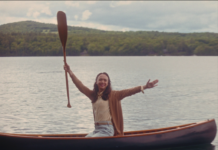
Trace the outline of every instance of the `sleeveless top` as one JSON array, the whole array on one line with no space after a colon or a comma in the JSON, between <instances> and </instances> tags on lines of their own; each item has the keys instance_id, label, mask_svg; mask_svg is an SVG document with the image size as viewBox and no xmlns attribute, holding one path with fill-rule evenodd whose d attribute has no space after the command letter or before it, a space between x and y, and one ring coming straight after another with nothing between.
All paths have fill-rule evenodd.
<instances>
[{"instance_id":1,"label":"sleeveless top","mask_svg":"<svg viewBox=\"0 0 218 150\"><path fill-rule=\"evenodd\" d=\"M107 100L103 100L101 96L102 93L99 93L98 96L98 98L96 102L94 103L92 103L94 118L95 123L105 121L111 121L111 117L109 105L109 101Z\"/></svg>"}]
</instances>

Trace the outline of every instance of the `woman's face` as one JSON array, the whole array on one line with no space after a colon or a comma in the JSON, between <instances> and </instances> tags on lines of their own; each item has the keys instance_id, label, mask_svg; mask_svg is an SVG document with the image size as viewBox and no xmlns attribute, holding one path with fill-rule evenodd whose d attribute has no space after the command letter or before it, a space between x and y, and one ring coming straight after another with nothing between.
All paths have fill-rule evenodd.
<instances>
[{"instance_id":1,"label":"woman's face","mask_svg":"<svg viewBox=\"0 0 218 150\"><path fill-rule=\"evenodd\" d=\"M105 90L108 85L108 77L104 74L100 74L97 79L96 83L100 92Z\"/></svg>"}]
</instances>

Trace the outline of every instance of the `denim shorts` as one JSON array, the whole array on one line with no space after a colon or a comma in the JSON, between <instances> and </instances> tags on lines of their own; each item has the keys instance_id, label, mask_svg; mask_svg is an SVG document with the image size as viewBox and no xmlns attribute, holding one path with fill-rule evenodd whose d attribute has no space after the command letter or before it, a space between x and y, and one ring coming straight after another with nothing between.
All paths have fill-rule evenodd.
<instances>
[{"instance_id":1,"label":"denim shorts","mask_svg":"<svg viewBox=\"0 0 218 150\"><path fill-rule=\"evenodd\" d=\"M85 136L88 137L103 137L110 136L114 136L114 129L113 125L107 124L109 125L95 125L95 130L87 135Z\"/></svg>"}]
</instances>

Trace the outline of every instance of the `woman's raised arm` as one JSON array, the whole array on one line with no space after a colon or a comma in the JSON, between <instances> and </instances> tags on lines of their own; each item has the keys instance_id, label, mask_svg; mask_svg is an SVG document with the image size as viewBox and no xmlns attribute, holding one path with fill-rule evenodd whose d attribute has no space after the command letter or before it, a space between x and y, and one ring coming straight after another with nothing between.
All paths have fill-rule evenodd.
<instances>
[{"instance_id":1,"label":"woman's raised arm","mask_svg":"<svg viewBox=\"0 0 218 150\"><path fill-rule=\"evenodd\" d=\"M83 84L74 74L71 70L68 64L64 65L64 70L66 70L69 74L72 79L72 80L75 85L79 90L81 92L84 94L91 100L93 96L93 91L88 88L84 85Z\"/></svg>"}]
</instances>

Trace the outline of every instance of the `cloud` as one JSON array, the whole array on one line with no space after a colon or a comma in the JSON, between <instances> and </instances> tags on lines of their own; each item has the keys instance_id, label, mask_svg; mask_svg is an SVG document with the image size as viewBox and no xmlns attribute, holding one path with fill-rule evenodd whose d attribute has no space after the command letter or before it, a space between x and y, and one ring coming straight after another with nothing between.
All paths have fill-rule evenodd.
<instances>
[{"instance_id":1,"label":"cloud","mask_svg":"<svg viewBox=\"0 0 218 150\"><path fill-rule=\"evenodd\" d=\"M19 17L9 16L4 14L2 15L1 16L1 26L3 24L16 22L23 21L29 20L25 17Z\"/></svg>"},{"instance_id":2,"label":"cloud","mask_svg":"<svg viewBox=\"0 0 218 150\"><path fill-rule=\"evenodd\" d=\"M131 30L128 28L122 28L122 30L123 32Z\"/></svg>"},{"instance_id":3,"label":"cloud","mask_svg":"<svg viewBox=\"0 0 218 150\"><path fill-rule=\"evenodd\" d=\"M117 30L121 31L134 30L142 30L149 31L153 30L157 31L188 32L218 32L217 25L218 16L217 1L146 1L77 1L40 1L0 1L0 24L13 22L18 20L22 21L27 20L37 20L50 23L52 22L57 22L51 20L56 17L57 11L63 11L66 13L68 22L72 22L73 25L76 22L84 27L89 27L106 30Z\"/></svg>"},{"instance_id":4,"label":"cloud","mask_svg":"<svg viewBox=\"0 0 218 150\"><path fill-rule=\"evenodd\" d=\"M37 18L40 14L40 13L36 11L37 12L35 12L31 15L35 18Z\"/></svg>"},{"instance_id":5,"label":"cloud","mask_svg":"<svg viewBox=\"0 0 218 150\"><path fill-rule=\"evenodd\" d=\"M68 21L68 25L72 26L85 27L96 29L108 31L129 31L127 30L129 29L125 28L118 26L108 25L104 25L97 23L92 22L78 21Z\"/></svg>"},{"instance_id":6,"label":"cloud","mask_svg":"<svg viewBox=\"0 0 218 150\"><path fill-rule=\"evenodd\" d=\"M66 1L65 4L69 6L75 7L79 7L80 6L79 2L71 1Z\"/></svg>"},{"instance_id":7,"label":"cloud","mask_svg":"<svg viewBox=\"0 0 218 150\"><path fill-rule=\"evenodd\" d=\"M31 17L37 18L40 14L40 12L36 11L32 8L29 8L28 12L27 12L26 16Z\"/></svg>"},{"instance_id":8,"label":"cloud","mask_svg":"<svg viewBox=\"0 0 218 150\"><path fill-rule=\"evenodd\" d=\"M44 6L39 6L37 7L30 7L26 15L26 16L31 17L37 18L37 17L41 15L39 14L45 14L51 16L52 14L49 8L50 7Z\"/></svg>"},{"instance_id":9,"label":"cloud","mask_svg":"<svg viewBox=\"0 0 218 150\"><path fill-rule=\"evenodd\" d=\"M13 22L29 20L33 20L40 17L41 19L45 19L45 21L47 17L48 21L52 16L52 12L50 9L50 2L44 2L20 1L12 1L14 2L8 1L3 1L5 2L0 2L0 13L1 15L0 24L10 23ZM4 17L6 19L3 19L3 15Z\"/></svg>"},{"instance_id":10,"label":"cloud","mask_svg":"<svg viewBox=\"0 0 218 150\"><path fill-rule=\"evenodd\" d=\"M110 3L110 7L114 8L115 7L126 5L129 5L133 2L131 1L113 1Z\"/></svg>"},{"instance_id":11,"label":"cloud","mask_svg":"<svg viewBox=\"0 0 218 150\"><path fill-rule=\"evenodd\" d=\"M92 13L88 10L86 10L82 13L82 17L81 20L86 20L90 17Z\"/></svg>"},{"instance_id":12,"label":"cloud","mask_svg":"<svg viewBox=\"0 0 218 150\"><path fill-rule=\"evenodd\" d=\"M26 15L27 16L29 17L32 16L32 12L33 14L32 10L33 12L32 8L29 8L29 10Z\"/></svg>"},{"instance_id":13,"label":"cloud","mask_svg":"<svg viewBox=\"0 0 218 150\"><path fill-rule=\"evenodd\" d=\"M74 17L76 21L78 19L78 15L76 15Z\"/></svg>"},{"instance_id":14,"label":"cloud","mask_svg":"<svg viewBox=\"0 0 218 150\"><path fill-rule=\"evenodd\" d=\"M57 24L57 20L56 15L55 17L45 18L37 18L31 20L38 22L45 23Z\"/></svg>"},{"instance_id":15,"label":"cloud","mask_svg":"<svg viewBox=\"0 0 218 150\"><path fill-rule=\"evenodd\" d=\"M131 30L139 29L137 30L150 30L164 31L187 32L195 32L200 30L200 28L206 31L210 32L212 31L217 32L217 30L214 30L214 26L217 24L216 22L218 14L217 11L217 2L170 2L165 2L153 1L155 2L148 1L143 2L135 2L130 5L125 5L125 7L115 7L105 8L107 7L99 8L97 13L97 11L92 11L94 15L88 20L90 21L97 22L106 25L112 25L123 26L123 28L128 28Z\"/></svg>"},{"instance_id":16,"label":"cloud","mask_svg":"<svg viewBox=\"0 0 218 150\"><path fill-rule=\"evenodd\" d=\"M66 0L65 5L75 7L79 8L77 7L82 7L88 4L88 5L92 5L98 2L96 1L67 1Z\"/></svg>"},{"instance_id":17,"label":"cloud","mask_svg":"<svg viewBox=\"0 0 218 150\"><path fill-rule=\"evenodd\" d=\"M94 4L98 1L87 1L87 4Z\"/></svg>"},{"instance_id":18,"label":"cloud","mask_svg":"<svg viewBox=\"0 0 218 150\"><path fill-rule=\"evenodd\" d=\"M42 7L41 13L47 14L48 15L52 15L50 8L47 6L43 8Z\"/></svg>"}]
</instances>

